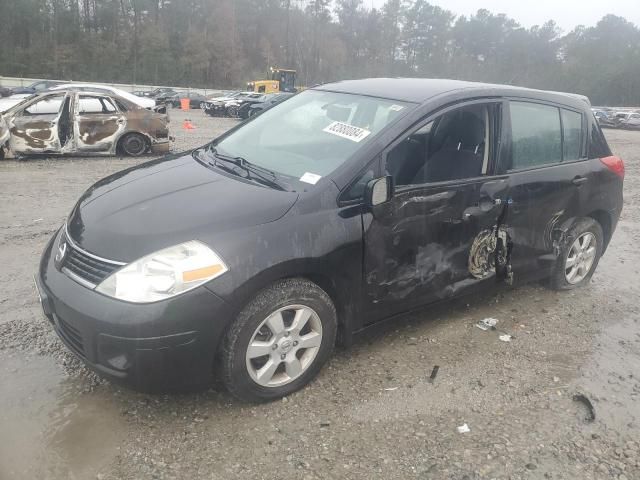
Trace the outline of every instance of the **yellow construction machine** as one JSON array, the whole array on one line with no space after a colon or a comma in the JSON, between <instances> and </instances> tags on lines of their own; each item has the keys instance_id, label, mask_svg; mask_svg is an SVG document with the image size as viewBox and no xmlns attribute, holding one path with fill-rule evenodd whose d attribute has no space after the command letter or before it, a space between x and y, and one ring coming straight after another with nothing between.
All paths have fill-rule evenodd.
<instances>
[{"instance_id":1,"label":"yellow construction machine","mask_svg":"<svg viewBox=\"0 0 640 480\"><path fill-rule=\"evenodd\" d=\"M247 90L258 93L272 93L287 92L294 93L297 91L295 87L295 82L296 70L284 69L276 67L271 67L270 70L271 76L271 80L258 80L247 83Z\"/></svg>"}]
</instances>

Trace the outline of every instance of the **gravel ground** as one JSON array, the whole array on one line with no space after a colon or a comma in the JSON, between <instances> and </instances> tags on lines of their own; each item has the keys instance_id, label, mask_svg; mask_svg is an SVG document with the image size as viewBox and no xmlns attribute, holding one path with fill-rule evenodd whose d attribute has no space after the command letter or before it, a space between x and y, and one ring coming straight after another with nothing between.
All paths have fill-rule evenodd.
<instances>
[{"instance_id":1,"label":"gravel ground","mask_svg":"<svg viewBox=\"0 0 640 480\"><path fill-rule=\"evenodd\" d=\"M196 394L148 396L117 387L88 372L59 342L39 310L32 279L42 248L85 188L103 176L145 160L122 158L86 158L0 162L0 261L0 443L0 479L145 479L149 478L268 479L375 479L639 479L640 475L640 312L637 301L640 290L640 148L640 132L606 131L614 152L624 158L627 166L625 210L610 247L590 285L578 291L558 293L536 285L465 298L436 308L429 308L364 335L351 350L339 350L312 385L286 399L261 406L244 404L215 388ZM200 111L189 114L197 130L180 129L185 114L175 111L172 117L177 150L196 146L236 123L232 120L206 118ZM499 332L479 330L473 324L486 317L497 318L499 329L514 336L510 343L498 340ZM583 393L593 403L596 419L590 423L588 408L573 397ZM428 379L435 365L440 367L435 381ZM457 427L467 423L470 433L458 433Z\"/></svg>"}]
</instances>

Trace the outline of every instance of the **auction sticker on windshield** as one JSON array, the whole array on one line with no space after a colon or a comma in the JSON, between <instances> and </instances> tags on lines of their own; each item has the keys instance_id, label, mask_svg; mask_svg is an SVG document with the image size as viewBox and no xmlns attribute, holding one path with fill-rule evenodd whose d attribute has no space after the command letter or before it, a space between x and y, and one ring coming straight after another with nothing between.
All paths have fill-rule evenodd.
<instances>
[{"instance_id":1,"label":"auction sticker on windshield","mask_svg":"<svg viewBox=\"0 0 640 480\"><path fill-rule=\"evenodd\" d=\"M300 176L300 181L314 185L322 178L321 175L313 174L315 173L306 172L301 178Z\"/></svg>"},{"instance_id":2,"label":"auction sticker on windshield","mask_svg":"<svg viewBox=\"0 0 640 480\"><path fill-rule=\"evenodd\" d=\"M345 138L355 142L359 142L368 136L371 132L368 130L358 127L337 121L335 121L322 130L325 132Z\"/></svg>"}]
</instances>

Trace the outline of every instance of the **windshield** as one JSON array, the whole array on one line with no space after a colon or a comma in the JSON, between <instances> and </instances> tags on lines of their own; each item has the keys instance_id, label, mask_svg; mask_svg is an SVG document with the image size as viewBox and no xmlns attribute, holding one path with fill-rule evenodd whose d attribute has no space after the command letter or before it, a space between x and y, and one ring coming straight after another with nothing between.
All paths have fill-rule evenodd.
<instances>
[{"instance_id":1,"label":"windshield","mask_svg":"<svg viewBox=\"0 0 640 480\"><path fill-rule=\"evenodd\" d=\"M348 94L311 90L307 90L270 109L217 143L215 147L220 153L232 157L241 157L252 163L276 172L296 178L313 178L317 180L335 170L402 112L414 105L391 100Z\"/></svg>"}]
</instances>

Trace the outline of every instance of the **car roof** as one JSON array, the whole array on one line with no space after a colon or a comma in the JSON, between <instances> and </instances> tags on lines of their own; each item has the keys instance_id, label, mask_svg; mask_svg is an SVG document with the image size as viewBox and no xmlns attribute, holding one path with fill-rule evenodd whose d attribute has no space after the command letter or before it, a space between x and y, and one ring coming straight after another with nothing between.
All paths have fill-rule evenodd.
<instances>
[{"instance_id":1,"label":"car roof","mask_svg":"<svg viewBox=\"0 0 640 480\"><path fill-rule=\"evenodd\" d=\"M312 88L316 90L322 90L363 95L416 103L424 103L433 98L445 94L454 94L458 92L461 99L471 97L475 95L518 96L536 99L566 103L582 108L586 105L590 107L590 103L587 97L577 94L539 90L509 85L503 85L445 79L411 78L368 78L364 79L340 81L321 85Z\"/></svg>"}]
</instances>

